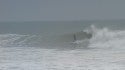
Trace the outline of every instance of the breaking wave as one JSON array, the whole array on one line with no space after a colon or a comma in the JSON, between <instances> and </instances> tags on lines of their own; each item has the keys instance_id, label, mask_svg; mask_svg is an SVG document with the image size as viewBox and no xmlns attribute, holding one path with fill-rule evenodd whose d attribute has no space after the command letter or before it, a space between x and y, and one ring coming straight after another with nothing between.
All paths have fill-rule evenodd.
<instances>
[{"instance_id":1,"label":"breaking wave","mask_svg":"<svg viewBox=\"0 0 125 70\"><path fill-rule=\"evenodd\" d=\"M55 46L57 47L61 47L65 48L69 46L69 47L73 47L73 46L77 47L80 46L78 47L91 48L115 48L113 47L118 48L124 48L125 44L125 30L112 30L108 28L104 27L105 28L98 28L93 25L92 25L86 29L82 30L84 31L79 32L75 32L70 34L66 34L59 36L43 37L45 36L39 35L28 35L12 34L0 34L0 47L39 47L37 46L41 47L45 47L45 48L49 46L50 48L51 46L51 48ZM74 36L75 34L75 38L74 40Z\"/></svg>"},{"instance_id":2,"label":"breaking wave","mask_svg":"<svg viewBox=\"0 0 125 70\"><path fill-rule=\"evenodd\" d=\"M125 45L124 41L125 43L125 30L112 30L108 28L105 27L101 29L95 28L94 31L93 36L90 40L90 42L89 47L93 47L104 48L122 48L123 49Z\"/></svg>"}]
</instances>

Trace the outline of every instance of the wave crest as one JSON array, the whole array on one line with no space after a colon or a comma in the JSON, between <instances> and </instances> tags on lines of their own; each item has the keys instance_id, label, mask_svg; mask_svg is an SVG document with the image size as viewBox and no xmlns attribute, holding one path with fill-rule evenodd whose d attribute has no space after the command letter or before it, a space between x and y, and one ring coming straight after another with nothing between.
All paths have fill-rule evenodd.
<instances>
[{"instance_id":1,"label":"wave crest","mask_svg":"<svg viewBox=\"0 0 125 70\"><path fill-rule=\"evenodd\" d=\"M76 44L75 45L75 47L81 46L79 47L94 48L121 48L123 49L125 45L125 30L112 30L108 28L104 27L105 28L97 28L96 26L92 25L86 29L83 30L83 31L70 34L65 34L61 36L49 37L44 37L40 35L28 35L12 34L0 34L0 47L12 46L16 47L20 46L22 47L27 46L31 47L33 46L37 47L37 46L41 47L45 46L44 48L46 48L46 46L49 46L52 48L52 47L57 46L56 48L60 47L67 48L68 46L73 47L72 45ZM76 35L76 39L74 39L74 34Z\"/></svg>"},{"instance_id":2,"label":"wave crest","mask_svg":"<svg viewBox=\"0 0 125 70\"><path fill-rule=\"evenodd\" d=\"M108 48L106 47L111 48L117 47L118 48L122 47L122 49L125 45L124 41L125 43L125 30L112 30L105 27L101 29L97 28L93 29L93 35L91 39L90 38L90 42L89 47L93 47L104 48Z\"/></svg>"}]
</instances>

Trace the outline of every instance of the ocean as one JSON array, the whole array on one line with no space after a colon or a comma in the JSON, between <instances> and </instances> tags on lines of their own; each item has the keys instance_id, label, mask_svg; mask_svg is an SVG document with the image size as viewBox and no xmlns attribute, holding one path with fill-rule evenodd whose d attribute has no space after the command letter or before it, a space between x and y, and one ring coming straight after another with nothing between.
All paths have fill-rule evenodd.
<instances>
[{"instance_id":1,"label":"ocean","mask_svg":"<svg viewBox=\"0 0 125 70\"><path fill-rule=\"evenodd\" d=\"M125 20L102 20L98 21L96 20L90 21L86 20L88 21L45 21L15 22L0 22L0 70L124 70L125 68Z\"/></svg>"}]
</instances>

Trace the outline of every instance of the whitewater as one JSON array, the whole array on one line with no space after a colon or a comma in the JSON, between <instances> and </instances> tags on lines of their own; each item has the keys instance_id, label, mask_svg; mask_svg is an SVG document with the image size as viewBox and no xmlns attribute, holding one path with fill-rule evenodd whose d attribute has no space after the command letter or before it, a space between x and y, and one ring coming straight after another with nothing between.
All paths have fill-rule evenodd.
<instances>
[{"instance_id":1,"label":"whitewater","mask_svg":"<svg viewBox=\"0 0 125 70\"><path fill-rule=\"evenodd\" d=\"M90 22L56 22L56 24L51 22L43 24L39 22L39 24L35 22L26 22L21 24L12 22L6 23L2 23L0 24L2 28L0 28L1 33L0 36L0 70L125 70L125 35L124 24L125 22L109 22L100 21L96 22L92 22L88 21ZM74 39L74 34L76 37L75 41Z\"/></svg>"}]
</instances>

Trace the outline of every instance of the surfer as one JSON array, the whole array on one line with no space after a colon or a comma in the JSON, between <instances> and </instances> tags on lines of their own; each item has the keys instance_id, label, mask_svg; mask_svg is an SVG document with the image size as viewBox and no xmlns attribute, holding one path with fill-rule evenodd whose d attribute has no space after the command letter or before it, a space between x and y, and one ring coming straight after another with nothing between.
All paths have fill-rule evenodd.
<instances>
[{"instance_id":1,"label":"surfer","mask_svg":"<svg viewBox=\"0 0 125 70\"><path fill-rule=\"evenodd\" d=\"M83 32L75 33L73 35L73 42L72 43L75 48L76 46L79 47L84 44L84 46L88 47L87 46L86 44L88 43L88 40L93 36L91 35L93 34L89 33L82 31ZM85 43L85 42L86 42L87 43Z\"/></svg>"},{"instance_id":2,"label":"surfer","mask_svg":"<svg viewBox=\"0 0 125 70\"><path fill-rule=\"evenodd\" d=\"M74 41L75 43L76 40L76 35L75 34L73 35Z\"/></svg>"}]
</instances>

